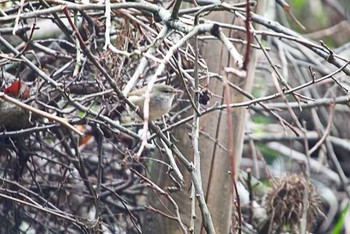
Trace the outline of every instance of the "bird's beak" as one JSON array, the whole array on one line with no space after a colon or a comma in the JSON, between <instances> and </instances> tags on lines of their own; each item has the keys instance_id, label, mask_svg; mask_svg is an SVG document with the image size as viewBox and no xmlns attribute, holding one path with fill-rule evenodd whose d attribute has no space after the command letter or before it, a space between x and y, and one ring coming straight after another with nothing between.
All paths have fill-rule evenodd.
<instances>
[{"instance_id":1,"label":"bird's beak","mask_svg":"<svg viewBox=\"0 0 350 234\"><path fill-rule=\"evenodd\" d=\"M183 93L183 91L179 89L176 89L175 91L175 95L179 95Z\"/></svg>"}]
</instances>

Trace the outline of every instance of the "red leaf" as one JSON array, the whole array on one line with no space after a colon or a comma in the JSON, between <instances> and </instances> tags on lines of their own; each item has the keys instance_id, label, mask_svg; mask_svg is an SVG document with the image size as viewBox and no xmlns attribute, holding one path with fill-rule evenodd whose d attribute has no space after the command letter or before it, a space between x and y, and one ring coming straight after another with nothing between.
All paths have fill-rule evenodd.
<instances>
[{"instance_id":1,"label":"red leaf","mask_svg":"<svg viewBox=\"0 0 350 234\"><path fill-rule=\"evenodd\" d=\"M29 87L22 83L21 81L17 80L18 81L14 81L9 87L5 88L4 93L5 93L11 96L19 98L29 98L30 94L30 92Z\"/></svg>"},{"instance_id":2,"label":"red leaf","mask_svg":"<svg viewBox=\"0 0 350 234\"><path fill-rule=\"evenodd\" d=\"M4 93L8 94L12 96L17 97L19 95L21 86L21 82L19 81L14 81L11 85L4 90Z\"/></svg>"}]
</instances>

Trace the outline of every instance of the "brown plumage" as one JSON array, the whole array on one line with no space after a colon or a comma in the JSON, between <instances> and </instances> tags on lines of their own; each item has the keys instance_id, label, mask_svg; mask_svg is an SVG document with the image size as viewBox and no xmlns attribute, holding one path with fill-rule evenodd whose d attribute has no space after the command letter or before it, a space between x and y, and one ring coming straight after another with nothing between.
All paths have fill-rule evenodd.
<instances>
[{"instance_id":1,"label":"brown plumage","mask_svg":"<svg viewBox=\"0 0 350 234\"><path fill-rule=\"evenodd\" d=\"M172 104L174 98L177 91L176 89L168 85L162 84L156 84L152 87L152 91L150 92L149 115L149 120L154 120L159 118L170 111ZM128 100L138 107L143 112L144 101L145 99L145 94L148 87L147 86L130 92L128 96Z\"/></svg>"}]
</instances>

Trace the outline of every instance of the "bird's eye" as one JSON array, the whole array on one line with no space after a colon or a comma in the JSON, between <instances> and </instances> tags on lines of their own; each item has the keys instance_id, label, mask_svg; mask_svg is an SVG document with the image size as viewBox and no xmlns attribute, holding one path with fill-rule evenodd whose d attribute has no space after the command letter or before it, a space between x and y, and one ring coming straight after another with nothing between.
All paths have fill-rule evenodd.
<instances>
[{"instance_id":1,"label":"bird's eye","mask_svg":"<svg viewBox=\"0 0 350 234\"><path fill-rule=\"evenodd\" d=\"M170 93L172 91L169 89L163 89L162 92L165 93Z\"/></svg>"}]
</instances>

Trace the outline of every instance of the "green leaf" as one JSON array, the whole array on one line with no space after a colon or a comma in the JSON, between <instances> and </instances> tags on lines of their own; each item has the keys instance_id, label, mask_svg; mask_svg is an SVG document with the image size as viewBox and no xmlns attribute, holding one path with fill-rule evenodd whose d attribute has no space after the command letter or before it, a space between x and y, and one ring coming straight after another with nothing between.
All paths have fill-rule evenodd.
<instances>
[{"instance_id":1,"label":"green leaf","mask_svg":"<svg viewBox=\"0 0 350 234\"><path fill-rule=\"evenodd\" d=\"M294 0L292 4L297 10L300 10L305 6L306 2L305 0Z\"/></svg>"},{"instance_id":2,"label":"green leaf","mask_svg":"<svg viewBox=\"0 0 350 234\"><path fill-rule=\"evenodd\" d=\"M335 226L332 231L332 234L340 234L344 223L346 213L348 212L349 208L349 202L344 209L343 209L339 218Z\"/></svg>"},{"instance_id":3,"label":"green leaf","mask_svg":"<svg viewBox=\"0 0 350 234\"><path fill-rule=\"evenodd\" d=\"M260 151L263 155L265 160L268 164L271 164L274 160L280 156L280 153L274 150L273 150L267 146L263 144L257 144Z\"/></svg>"},{"instance_id":4,"label":"green leaf","mask_svg":"<svg viewBox=\"0 0 350 234\"><path fill-rule=\"evenodd\" d=\"M252 118L253 122L257 123L258 124L266 124L271 123L271 119L269 117L261 115L254 115Z\"/></svg>"}]
</instances>

